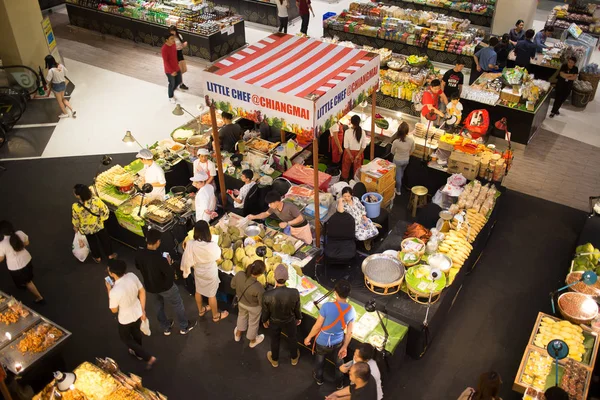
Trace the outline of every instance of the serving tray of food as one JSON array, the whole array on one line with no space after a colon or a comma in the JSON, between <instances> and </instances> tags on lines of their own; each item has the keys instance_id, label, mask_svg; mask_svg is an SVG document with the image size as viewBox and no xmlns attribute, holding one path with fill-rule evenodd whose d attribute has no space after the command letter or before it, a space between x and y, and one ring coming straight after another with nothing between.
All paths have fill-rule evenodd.
<instances>
[{"instance_id":1,"label":"serving tray of food","mask_svg":"<svg viewBox=\"0 0 600 400\"><path fill-rule=\"evenodd\" d=\"M0 312L0 349L11 343L12 339L16 337L21 333L40 321L40 316L12 298L10 301L6 302L5 307Z\"/></svg>"},{"instance_id":2,"label":"serving tray of food","mask_svg":"<svg viewBox=\"0 0 600 400\"><path fill-rule=\"evenodd\" d=\"M273 143L256 137L249 140L246 144L247 148L255 150L260 152L266 154L278 147L279 142Z\"/></svg>"}]
</instances>

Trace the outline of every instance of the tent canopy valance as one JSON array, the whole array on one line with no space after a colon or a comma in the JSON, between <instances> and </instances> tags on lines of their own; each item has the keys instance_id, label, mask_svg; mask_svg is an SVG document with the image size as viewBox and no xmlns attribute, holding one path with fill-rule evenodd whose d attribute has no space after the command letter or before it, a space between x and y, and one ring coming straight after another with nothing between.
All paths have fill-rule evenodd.
<instances>
[{"instance_id":1,"label":"tent canopy valance","mask_svg":"<svg viewBox=\"0 0 600 400\"><path fill-rule=\"evenodd\" d=\"M265 120L269 125L310 138L328 129L336 121L368 98L377 87L379 80L379 55L362 50L337 45L305 37L276 33L229 56L203 71L202 79L205 83L205 97L208 104L216 108L259 123Z\"/></svg>"}]
</instances>

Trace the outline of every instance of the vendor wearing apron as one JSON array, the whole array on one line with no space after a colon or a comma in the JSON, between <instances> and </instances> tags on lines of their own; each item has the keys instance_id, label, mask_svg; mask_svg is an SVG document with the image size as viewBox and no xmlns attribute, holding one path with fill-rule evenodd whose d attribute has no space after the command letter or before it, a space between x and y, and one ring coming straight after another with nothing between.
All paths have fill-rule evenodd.
<instances>
[{"instance_id":1,"label":"vendor wearing apron","mask_svg":"<svg viewBox=\"0 0 600 400\"><path fill-rule=\"evenodd\" d=\"M304 340L305 346L310 346L312 339L316 337L313 347L313 354L316 350L316 357L313 375L318 385L323 385L323 371L326 356L330 355L335 365L335 382L338 389L343 388L343 373L339 370L347 353L347 348L352 338L353 326L356 315L354 308L348 304L347 300L351 291L351 285L347 280L341 279L336 284L334 288L336 296L336 301L325 303L320 310L320 313L308 336Z\"/></svg>"},{"instance_id":2,"label":"vendor wearing apron","mask_svg":"<svg viewBox=\"0 0 600 400\"><path fill-rule=\"evenodd\" d=\"M193 163L193 169L194 175L202 171L208 176L207 184L212 184L214 187L214 179L217 174L216 171L215 163L209 159L210 152L206 149L199 149L197 153L198 157Z\"/></svg>"},{"instance_id":3,"label":"vendor wearing apron","mask_svg":"<svg viewBox=\"0 0 600 400\"><path fill-rule=\"evenodd\" d=\"M216 202L216 197L214 193L214 186L207 184L208 176L204 171L200 171L191 178L192 184L198 190L195 196L195 204L196 222L202 220L209 222L215 216Z\"/></svg>"},{"instance_id":4,"label":"vendor wearing apron","mask_svg":"<svg viewBox=\"0 0 600 400\"><path fill-rule=\"evenodd\" d=\"M150 183L153 187L153 191L148 196L148 198L163 201L165 200L165 191L166 181L164 171L159 165L154 162L152 152L147 149L143 149L135 156L145 165L144 169L140 171L140 175L144 178L144 183Z\"/></svg>"},{"instance_id":5,"label":"vendor wearing apron","mask_svg":"<svg viewBox=\"0 0 600 400\"><path fill-rule=\"evenodd\" d=\"M260 214L247 216L248 220L264 219L274 214L282 221L279 225L282 230L289 226L292 234L290 235L308 244L312 244L312 235L309 223L305 220L297 206L293 204L282 202L279 193L275 191L270 191L265 197L265 201L269 206L268 210Z\"/></svg>"},{"instance_id":6,"label":"vendor wearing apron","mask_svg":"<svg viewBox=\"0 0 600 400\"><path fill-rule=\"evenodd\" d=\"M338 164L342 161L343 149L342 145L344 141L344 131L343 127L341 123L334 123L330 128L330 132L329 145L331 153L331 159L334 164Z\"/></svg>"}]
</instances>

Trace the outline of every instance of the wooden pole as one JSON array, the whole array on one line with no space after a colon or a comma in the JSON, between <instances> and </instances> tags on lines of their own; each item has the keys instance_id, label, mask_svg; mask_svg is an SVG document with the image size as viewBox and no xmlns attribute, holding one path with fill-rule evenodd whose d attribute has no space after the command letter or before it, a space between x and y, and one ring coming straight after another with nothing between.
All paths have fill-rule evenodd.
<instances>
[{"instance_id":1,"label":"wooden pole","mask_svg":"<svg viewBox=\"0 0 600 400\"><path fill-rule=\"evenodd\" d=\"M211 105L210 108L210 114L212 123L213 145L214 150L216 154L217 168L223 210L227 204L225 183L224 176L220 146L219 134L218 130L215 107Z\"/></svg>"},{"instance_id":2,"label":"wooden pole","mask_svg":"<svg viewBox=\"0 0 600 400\"><path fill-rule=\"evenodd\" d=\"M375 125L376 103L376 90L373 90L372 97L371 118L371 133L370 154L370 161L374 160L375 142Z\"/></svg>"},{"instance_id":3,"label":"wooden pole","mask_svg":"<svg viewBox=\"0 0 600 400\"><path fill-rule=\"evenodd\" d=\"M313 158L314 180L314 194L315 216L315 225L316 247L320 249L320 235L321 231L319 205L320 207L319 192L319 179L318 175L319 171L318 166L318 140L316 136L316 128L315 133L313 140Z\"/></svg>"},{"instance_id":4,"label":"wooden pole","mask_svg":"<svg viewBox=\"0 0 600 400\"><path fill-rule=\"evenodd\" d=\"M280 129L280 136L281 144L283 145L285 142L285 131L282 129Z\"/></svg>"}]
</instances>

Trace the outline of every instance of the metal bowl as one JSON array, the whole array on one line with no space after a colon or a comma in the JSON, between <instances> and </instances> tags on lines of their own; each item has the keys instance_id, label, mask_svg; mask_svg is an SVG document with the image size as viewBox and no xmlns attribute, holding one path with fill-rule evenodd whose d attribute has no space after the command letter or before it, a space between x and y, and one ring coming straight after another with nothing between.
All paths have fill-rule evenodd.
<instances>
[{"instance_id":1,"label":"metal bowl","mask_svg":"<svg viewBox=\"0 0 600 400\"><path fill-rule=\"evenodd\" d=\"M453 263L451 258L446 255L442 253L436 253L428 256L428 264L433 267L438 268L443 272L446 273L451 269Z\"/></svg>"},{"instance_id":2,"label":"metal bowl","mask_svg":"<svg viewBox=\"0 0 600 400\"><path fill-rule=\"evenodd\" d=\"M575 324L589 324L598 316L598 305L591 297L581 293L573 292L567 292L560 295L557 302L560 313L566 319Z\"/></svg>"},{"instance_id":3,"label":"metal bowl","mask_svg":"<svg viewBox=\"0 0 600 400\"><path fill-rule=\"evenodd\" d=\"M362 264L362 271L368 278L380 283L391 283L396 282L403 278L405 274L405 268L398 260L382 254L373 254L365 259Z\"/></svg>"},{"instance_id":4,"label":"metal bowl","mask_svg":"<svg viewBox=\"0 0 600 400\"><path fill-rule=\"evenodd\" d=\"M251 237L258 236L260 233L260 227L257 225L249 225L245 228L244 233L247 237Z\"/></svg>"}]
</instances>

